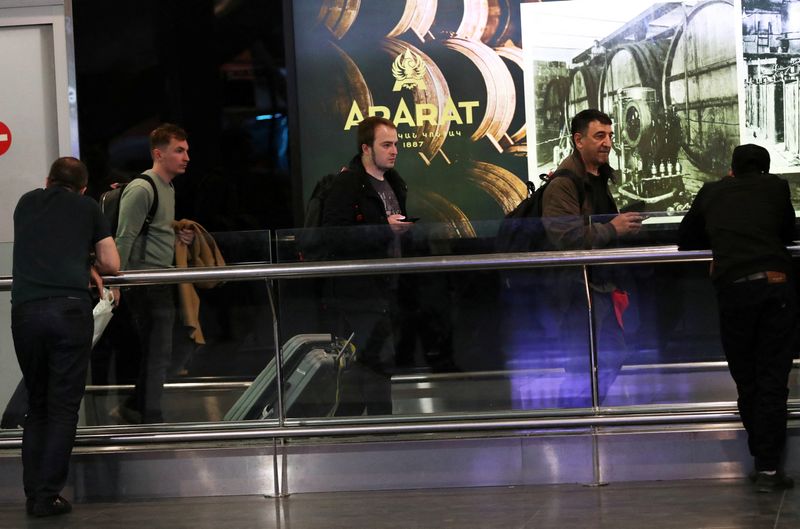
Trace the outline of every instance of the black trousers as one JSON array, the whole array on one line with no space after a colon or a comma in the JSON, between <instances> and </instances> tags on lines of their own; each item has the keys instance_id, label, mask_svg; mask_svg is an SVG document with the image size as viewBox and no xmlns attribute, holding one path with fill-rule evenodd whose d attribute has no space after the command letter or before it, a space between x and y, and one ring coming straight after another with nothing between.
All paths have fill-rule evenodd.
<instances>
[{"instance_id":1,"label":"black trousers","mask_svg":"<svg viewBox=\"0 0 800 529\"><path fill-rule=\"evenodd\" d=\"M171 361L173 346L173 329L176 317L174 285L151 285L126 289L125 294L142 349L141 360L132 406L142 414L142 423L164 423L163 410L163 388Z\"/></svg>"},{"instance_id":2,"label":"black trousers","mask_svg":"<svg viewBox=\"0 0 800 529\"><path fill-rule=\"evenodd\" d=\"M85 388L86 375L90 355L93 327L92 307L89 300L70 298L49 298L27 302L12 308L12 332L16 353L29 396L29 410L24 424L22 456L24 489L27 498L45 502L59 494L66 483L69 461L74 442L80 404Z\"/></svg>"},{"instance_id":3,"label":"black trousers","mask_svg":"<svg viewBox=\"0 0 800 529\"><path fill-rule=\"evenodd\" d=\"M792 343L797 323L797 299L793 283L769 283L764 279L718 286L717 290L720 315L721 338L730 371L738 390L738 408L747 433L750 453L755 459L756 470L775 470L779 468L786 440L788 380L793 358Z\"/></svg>"}]
</instances>

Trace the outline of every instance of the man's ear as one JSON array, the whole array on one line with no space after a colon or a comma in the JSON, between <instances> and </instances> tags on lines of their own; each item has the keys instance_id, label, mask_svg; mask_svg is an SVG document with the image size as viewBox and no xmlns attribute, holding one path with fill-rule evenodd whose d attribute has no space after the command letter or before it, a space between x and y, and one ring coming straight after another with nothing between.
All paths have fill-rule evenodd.
<instances>
[{"instance_id":1,"label":"man's ear","mask_svg":"<svg viewBox=\"0 0 800 529\"><path fill-rule=\"evenodd\" d=\"M87 186L85 186L79 190L79 194L84 195L87 189Z\"/></svg>"}]
</instances>

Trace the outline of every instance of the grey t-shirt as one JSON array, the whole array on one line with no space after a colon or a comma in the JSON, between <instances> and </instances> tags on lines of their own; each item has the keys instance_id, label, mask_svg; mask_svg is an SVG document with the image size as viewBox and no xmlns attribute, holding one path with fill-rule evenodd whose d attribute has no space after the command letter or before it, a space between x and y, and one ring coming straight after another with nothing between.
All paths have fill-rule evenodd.
<instances>
[{"instance_id":1,"label":"grey t-shirt","mask_svg":"<svg viewBox=\"0 0 800 529\"><path fill-rule=\"evenodd\" d=\"M383 202L387 217L396 214L402 214L398 200L392 188L386 180L379 180L371 176L370 180L375 190L378 194Z\"/></svg>"},{"instance_id":2,"label":"grey t-shirt","mask_svg":"<svg viewBox=\"0 0 800 529\"><path fill-rule=\"evenodd\" d=\"M381 180L371 177L370 180L373 187L383 202L387 217L397 214L402 214L399 202L394 191L386 180ZM388 254L391 257L401 257L399 237L395 235L394 239L389 247Z\"/></svg>"}]
</instances>

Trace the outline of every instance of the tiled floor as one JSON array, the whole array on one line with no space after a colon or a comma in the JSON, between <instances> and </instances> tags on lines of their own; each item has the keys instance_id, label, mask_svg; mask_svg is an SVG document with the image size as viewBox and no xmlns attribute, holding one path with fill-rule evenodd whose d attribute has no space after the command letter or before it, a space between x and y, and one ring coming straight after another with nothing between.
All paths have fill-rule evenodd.
<instances>
[{"instance_id":1,"label":"tiled floor","mask_svg":"<svg viewBox=\"0 0 800 529\"><path fill-rule=\"evenodd\" d=\"M346 493L300 494L279 500L255 496L182 499L118 503L79 504L71 514L57 518L45 519L27 518L21 505L0 505L0 528L8 528L167 529L179 528L206 529L389 529L493 528L514 529L593 529L597 528L620 529L725 529L800 528L800 491L757 495L744 480L695 480L674 482L622 483L593 488L573 485Z\"/></svg>"}]
</instances>

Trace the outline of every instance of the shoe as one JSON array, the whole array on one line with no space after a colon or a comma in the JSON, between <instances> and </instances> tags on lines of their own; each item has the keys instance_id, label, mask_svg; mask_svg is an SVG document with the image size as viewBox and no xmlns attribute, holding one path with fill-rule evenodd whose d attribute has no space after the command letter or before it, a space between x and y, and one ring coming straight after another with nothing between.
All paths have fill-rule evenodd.
<instances>
[{"instance_id":1,"label":"shoe","mask_svg":"<svg viewBox=\"0 0 800 529\"><path fill-rule=\"evenodd\" d=\"M120 404L109 411L109 416L118 422L122 422L130 424L142 424L142 416L140 412L127 406Z\"/></svg>"},{"instance_id":2,"label":"shoe","mask_svg":"<svg viewBox=\"0 0 800 529\"><path fill-rule=\"evenodd\" d=\"M769 493L781 490L791 489L794 487L794 483L793 479L787 476L782 471L778 471L774 474L768 474L764 472L759 472L755 482L755 486L758 493Z\"/></svg>"},{"instance_id":3,"label":"shoe","mask_svg":"<svg viewBox=\"0 0 800 529\"><path fill-rule=\"evenodd\" d=\"M71 505L67 500L60 496L55 497L43 502L35 502L32 509L32 514L37 517L43 517L60 515L69 513L72 509Z\"/></svg>"}]
</instances>

